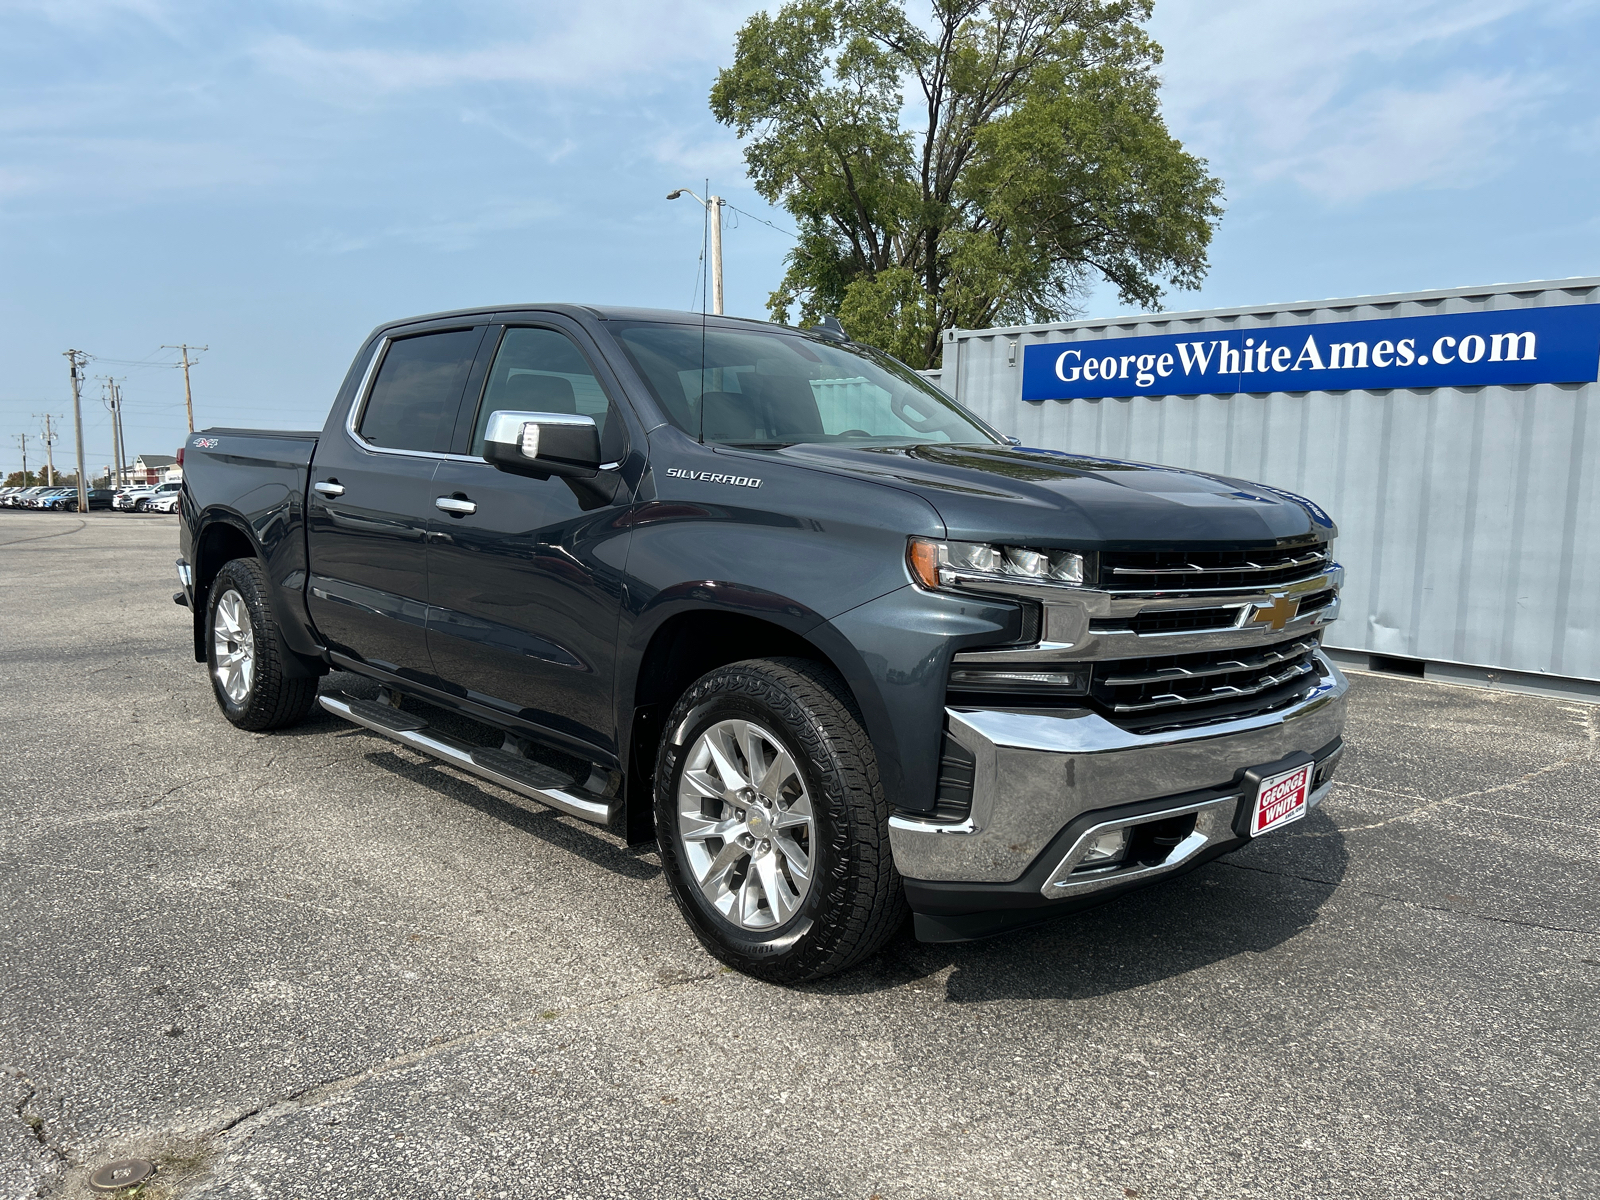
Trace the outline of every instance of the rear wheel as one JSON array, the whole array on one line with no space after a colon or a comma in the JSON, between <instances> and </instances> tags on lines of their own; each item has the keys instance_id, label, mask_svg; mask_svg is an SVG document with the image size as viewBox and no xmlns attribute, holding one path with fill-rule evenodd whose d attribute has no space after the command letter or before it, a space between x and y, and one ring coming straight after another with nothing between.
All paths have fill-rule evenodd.
<instances>
[{"instance_id":1,"label":"rear wheel","mask_svg":"<svg viewBox=\"0 0 1600 1200\"><path fill-rule=\"evenodd\" d=\"M245 730L262 731L293 725L303 719L316 701L318 678L285 675L284 655L268 597L265 575L257 559L234 559L224 565L209 588L206 621L208 666L215 695L228 721Z\"/></svg>"},{"instance_id":2,"label":"rear wheel","mask_svg":"<svg viewBox=\"0 0 1600 1200\"><path fill-rule=\"evenodd\" d=\"M877 774L876 756L844 683L831 670L801 658L745 661L712 671L693 684L673 709L659 754L656 777L656 821L663 862L676 902L704 945L721 960L746 973L781 983L803 982L844 970L875 953L904 922L906 907L887 838L887 806Z\"/></svg>"}]
</instances>

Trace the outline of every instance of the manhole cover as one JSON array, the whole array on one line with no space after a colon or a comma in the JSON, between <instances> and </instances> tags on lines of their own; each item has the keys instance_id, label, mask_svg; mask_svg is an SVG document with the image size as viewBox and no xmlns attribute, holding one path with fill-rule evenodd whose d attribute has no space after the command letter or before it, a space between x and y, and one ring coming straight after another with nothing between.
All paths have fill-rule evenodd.
<instances>
[{"instance_id":1,"label":"manhole cover","mask_svg":"<svg viewBox=\"0 0 1600 1200\"><path fill-rule=\"evenodd\" d=\"M112 1192L139 1184L150 1178L154 1170L153 1164L146 1160L129 1158L116 1160L106 1164L91 1174L89 1182L91 1189L97 1192Z\"/></svg>"}]
</instances>

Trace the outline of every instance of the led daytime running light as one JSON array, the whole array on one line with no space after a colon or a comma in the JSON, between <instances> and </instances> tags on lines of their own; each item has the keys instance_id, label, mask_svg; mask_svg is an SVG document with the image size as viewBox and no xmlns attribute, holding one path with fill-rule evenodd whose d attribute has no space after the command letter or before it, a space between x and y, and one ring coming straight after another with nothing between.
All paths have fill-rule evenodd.
<instances>
[{"instance_id":1,"label":"led daytime running light","mask_svg":"<svg viewBox=\"0 0 1600 1200\"><path fill-rule=\"evenodd\" d=\"M1010 581L1076 587L1088 585L1088 563L1084 555L1075 551L913 538L908 545L907 560L913 578L924 587L933 590L956 587L961 576L977 576L1001 582Z\"/></svg>"}]
</instances>

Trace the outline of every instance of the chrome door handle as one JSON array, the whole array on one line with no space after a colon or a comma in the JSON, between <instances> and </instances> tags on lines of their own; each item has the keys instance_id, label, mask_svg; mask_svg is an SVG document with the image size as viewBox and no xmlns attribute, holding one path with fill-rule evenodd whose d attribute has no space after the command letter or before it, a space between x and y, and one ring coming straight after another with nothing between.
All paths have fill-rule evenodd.
<instances>
[{"instance_id":1,"label":"chrome door handle","mask_svg":"<svg viewBox=\"0 0 1600 1200\"><path fill-rule=\"evenodd\" d=\"M440 497L435 499L435 506L440 510L455 516L473 515L476 511L476 504L468 500L451 497Z\"/></svg>"},{"instance_id":2,"label":"chrome door handle","mask_svg":"<svg viewBox=\"0 0 1600 1200\"><path fill-rule=\"evenodd\" d=\"M335 482L317 482L312 486L316 492L326 497L335 498L343 495L345 490L343 486Z\"/></svg>"}]
</instances>

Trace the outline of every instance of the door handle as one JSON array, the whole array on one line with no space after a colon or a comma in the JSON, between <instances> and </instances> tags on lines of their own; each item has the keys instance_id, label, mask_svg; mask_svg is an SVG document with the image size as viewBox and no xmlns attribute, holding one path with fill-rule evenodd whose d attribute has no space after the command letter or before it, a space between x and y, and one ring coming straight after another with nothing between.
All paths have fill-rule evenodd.
<instances>
[{"instance_id":1,"label":"door handle","mask_svg":"<svg viewBox=\"0 0 1600 1200\"><path fill-rule=\"evenodd\" d=\"M468 500L455 497L438 497L435 501L435 507L453 516L464 516L474 514L476 510L476 504Z\"/></svg>"},{"instance_id":2,"label":"door handle","mask_svg":"<svg viewBox=\"0 0 1600 1200\"><path fill-rule=\"evenodd\" d=\"M313 484L313 489L323 497L335 498L343 495L345 490L344 486L332 481L326 482L317 482Z\"/></svg>"}]
</instances>

